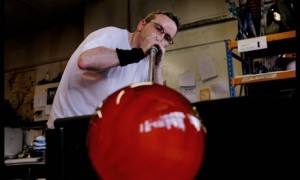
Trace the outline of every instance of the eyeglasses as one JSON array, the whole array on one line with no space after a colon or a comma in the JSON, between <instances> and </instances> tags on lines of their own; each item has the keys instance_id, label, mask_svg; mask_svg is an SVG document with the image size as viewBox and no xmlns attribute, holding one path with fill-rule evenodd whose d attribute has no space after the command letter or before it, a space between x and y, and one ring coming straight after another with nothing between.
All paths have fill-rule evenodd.
<instances>
[{"instance_id":1,"label":"eyeglasses","mask_svg":"<svg viewBox=\"0 0 300 180\"><path fill-rule=\"evenodd\" d=\"M174 44L174 42L170 35L166 33L165 34L164 28L159 24L155 22L151 21L150 22L154 24L156 29L160 34L164 34L164 40L165 40L170 44Z\"/></svg>"}]
</instances>

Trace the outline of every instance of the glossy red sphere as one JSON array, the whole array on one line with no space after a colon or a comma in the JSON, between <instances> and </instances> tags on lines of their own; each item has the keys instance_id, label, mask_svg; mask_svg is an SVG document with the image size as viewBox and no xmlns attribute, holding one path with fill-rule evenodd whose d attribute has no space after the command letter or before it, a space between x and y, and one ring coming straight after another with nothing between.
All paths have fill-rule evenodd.
<instances>
[{"instance_id":1,"label":"glossy red sphere","mask_svg":"<svg viewBox=\"0 0 300 180\"><path fill-rule=\"evenodd\" d=\"M87 136L89 157L95 170L101 179L108 180L131 179L129 180L177 179L183 180L193 179L200 170L204 154L205 146L205 135L203 127L195 110L187 99L178 92L170 88L156 84L148 83L141 83L129 86L117 91L106 99L99 107L96 114L91 120Z\"/></svg>"}]
</instances>

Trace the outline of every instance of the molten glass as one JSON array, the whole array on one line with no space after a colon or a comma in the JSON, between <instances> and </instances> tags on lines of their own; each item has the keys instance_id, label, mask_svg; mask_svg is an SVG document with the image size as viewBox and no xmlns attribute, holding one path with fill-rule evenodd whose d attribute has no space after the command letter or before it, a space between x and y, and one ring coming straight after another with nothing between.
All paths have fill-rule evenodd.
<instances>
[{"instance_id":1,"label":"molten glass","mask_svg":"<svg viewBox=\"0 0 300 180\"><path fill-rule=\"evenodd\" d=\"M195 109L185 97L178 92L170 88L149 82L131 85L117 91L107 98L99 107L95 116L92 117L87 135L89 157L94 168L100 178L105 180L124 179L136 180L147 179L194 179L201 167L204 155L205 147L205 135L203 126Z\"/></svg>"}]
</instances>

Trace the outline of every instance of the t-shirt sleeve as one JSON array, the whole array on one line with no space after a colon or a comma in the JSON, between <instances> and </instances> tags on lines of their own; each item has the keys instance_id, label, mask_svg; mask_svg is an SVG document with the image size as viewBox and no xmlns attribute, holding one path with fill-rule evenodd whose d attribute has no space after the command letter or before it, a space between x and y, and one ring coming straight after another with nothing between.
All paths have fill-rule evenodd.
<instances>
[{"instance_id":1,"label":"t-shirt sleeve","mask_svg":"<svg viewBox=\"0 0 300 180\"><path fill-rule=\"evenodd\" d=\"M84 43L83 46L82 51L84 51L101 46L103 46L109 48L116 48L117 44L117 43L122 37L122 32L123 30L113 27L107 27L98 30L92 33L86 38Z\"/></svg>"}]
</instances>

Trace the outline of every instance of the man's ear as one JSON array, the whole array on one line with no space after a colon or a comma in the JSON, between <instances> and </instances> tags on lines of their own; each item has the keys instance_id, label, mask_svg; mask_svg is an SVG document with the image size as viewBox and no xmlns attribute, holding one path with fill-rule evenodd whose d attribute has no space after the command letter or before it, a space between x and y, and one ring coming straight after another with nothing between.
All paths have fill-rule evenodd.
<instances>
[{"instance_id":1,"label":"man's ear","mask_svg":"<svg viewBox=\"0 0 300 180\"><path fill-rule=\"evenodd\" d=\"M140 20L137 26L137 31L140 32L146 24L146 23L145 19L141 19L143 20Z\"/></svg>"}]
</instances>

